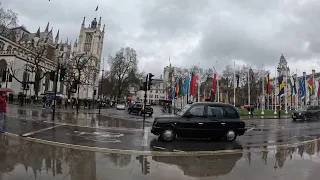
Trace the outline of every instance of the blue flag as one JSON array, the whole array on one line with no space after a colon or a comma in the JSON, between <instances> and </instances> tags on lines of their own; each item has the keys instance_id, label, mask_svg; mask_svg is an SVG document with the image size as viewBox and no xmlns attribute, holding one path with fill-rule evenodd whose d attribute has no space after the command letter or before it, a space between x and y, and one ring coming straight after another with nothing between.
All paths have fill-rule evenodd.
<instances>
[{"instance_id":1,"label":"blue flag","mask_svg":"<svg viewBox=\"0 0 320 180\"><path fill-rule=\"evenodd\" d=\"M182 92L183 96L188 95L189 89L190 78L191 77L187 76L184 78L183 87L183 94Z\"/></svg>"},{"instance_id":2,"label":"blue flag","mask_svg":"<svg viewBox=\"0 0 320 180\"><path fill-rule=\"evenodd\" d=\"M305 89L305 81L304 77L303 77L299 79L299 87L300 93L299 91L301 99L304 99L305 97L306 92Z\"/></svg>"}]
</instances>

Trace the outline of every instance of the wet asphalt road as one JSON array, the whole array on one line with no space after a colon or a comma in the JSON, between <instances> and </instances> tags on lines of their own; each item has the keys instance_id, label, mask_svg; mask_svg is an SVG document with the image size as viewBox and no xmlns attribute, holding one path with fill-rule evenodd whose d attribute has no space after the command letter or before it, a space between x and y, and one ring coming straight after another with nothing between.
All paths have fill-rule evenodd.
<instances>
[{"instance_id":1,"label":"wet asphalt road","mask_svg":"<svg viewBox=\"0 0 320 180\"><path fill-rule=\"evenodd\" d=\"M209 140L180 140L170 143L159 142L149 131L150 122L145 134L142 130L141 120L126 118L107 117L88 112L81 112L78 116L73 112L58 112L54 123L50 121L50 114L45 110L16 109L11 108L5 123L5 130L8 134L0 135L0 180L23 179L75 179L80 180L103 179L119 179L123 180L130 179L203 179L226 180L230 179L245 180L318 180L320 173L320 121L302 121L294 122L290 119L255 119L245 120L248 129L244 136L240 136L235 142L231 143ZM203 155L204 151L211 155ZM8 133L20 135L14 136Z\"/></svg>"},{"instance_id":2,"label":"wet asphalt road","mask_svg":"<svg viewBox=\"0 0 320 180\"><path fill-rule=\"evenodd\" d=\"M130 115L124 111L118 112L114 110L119 116L123 113L122 118L112 118L94 113L82 112L78 115L73 112L58 112L54 124L51 120L51 114L47 112L48 110L29 110L18 108L11 108L5 123L5 131L9 133L16 134L22 136L68 144L79 145L89 147L97 147L111 149L116 149L134 151L159 151L163 152L196 151L238 150L247 149L251 149L258 150L266 147L271 148L277 146L289 146L320 138L320 121L307 121L309 122L300 121L294 122L290 119L255 119L245 120L247 128L247 132L242 136L238 137L237 141L231 143L227 143L222 141L206 140L181 140L171 143L158 142L157 137L150 133L150 123L147 123L145 133L142 129L142 120L136 120L129 117L138 115ZM161 109L155 108L155 114L161 114ZM151 116L149 120L154 120Z\"/></svg>"}]
</instances>

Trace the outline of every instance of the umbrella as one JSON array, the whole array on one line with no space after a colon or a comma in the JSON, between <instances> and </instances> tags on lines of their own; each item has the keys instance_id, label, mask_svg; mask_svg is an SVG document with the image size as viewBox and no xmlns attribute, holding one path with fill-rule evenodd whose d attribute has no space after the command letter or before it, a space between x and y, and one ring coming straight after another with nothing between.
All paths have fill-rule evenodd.
<instances>
[{"instance_id":1,"label":"umbrella","mask_svg":"<svg viewBox=\"0 0 320 180\"><path fill-rule=\"evenodd\" d=\"M0 88L0 92L13 92L13 90L9 88Z\"/></svg>"}]
</instances>

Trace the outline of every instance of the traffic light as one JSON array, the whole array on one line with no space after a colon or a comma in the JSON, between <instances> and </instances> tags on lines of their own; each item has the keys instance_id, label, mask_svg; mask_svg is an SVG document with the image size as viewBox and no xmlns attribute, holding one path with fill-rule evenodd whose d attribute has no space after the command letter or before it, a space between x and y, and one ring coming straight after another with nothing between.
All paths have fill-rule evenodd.
<instances>
[{"instance_id":1,"label":"traffic light","mask_svg":"<svg viewBox=\"0 0 320 180\"><path fill-rule=\"evenodd\" d=\"M54 81L55 77L55 71L51 71L50 74L50 80L53 81Z\"/></svg>"},{"instance_id":2,"label":"traffic light","mask_svg":"<svg viewBox=\"0 0 320 180\"><path fill-rule=\"evenodd\" d=\"M151 73L149 73L148 76L148 90L152 89L151 88L153 78L151 78L155 76Z\"/></svg>"},{"instance_id":3,"label":"traffic light","mask_svg":"<svg viewBox=\"0 0 320 180\"><path fill-rule=\"evenodd\" d=\"M94 90L93 95L96 95L97 94L97 90Z\"/></svg>"},{"instance_id":4,"label":"traffic light","mask_svg":"<svg viewBox=\"0 0 320 180\"><path fill-rule=\"evenodd\" d=\"M144 83L140 86L140 90L146 91L145 90L147 89L146 85L147 87L147 82L142 82Z\"/></svg>"},{"instance_id":5,"label":"traffic light","mask_svg":"<svg viewBox=\"0 0 320 180\"><path fill-rule=\"evenodd\" d=\"M66 68L61 68L60 75L60 82L65 80L66 70Z\"/></svg>"}]
</instances>

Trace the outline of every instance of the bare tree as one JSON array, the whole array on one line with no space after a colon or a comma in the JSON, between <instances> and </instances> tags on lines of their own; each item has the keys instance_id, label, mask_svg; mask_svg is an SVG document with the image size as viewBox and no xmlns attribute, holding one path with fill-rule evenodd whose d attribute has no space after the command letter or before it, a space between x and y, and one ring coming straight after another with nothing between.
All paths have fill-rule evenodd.
<instances>
[{"instance_id":1,"label":"bare tree","mask_svg":"<svg viewBox=\"0 0 320 180\"><path fill-rule=\"evenodd\" d=\"M17 20L18 22L17 14L10 9L7 9L7 10L2 7L2 3L0 1L0 35L6 37L8 37L9 36L11 32L8 30L11 28L13 28L17 26Z\"/></svg>"},{"instance_id":2,"label":"bare tree","mask_svg":"<svg viewBox=\"0 0 320 180\"><path fill-rule=\"evenodd\" d=\"M125 95L128 90L128 87L134 83L135 82L139 82L139 81L136 75L137 75L138 70L137 63L138 65L137 55L135 50L129 47L125 47L127 48L122 48L117 52L116 52L115 56L109 56L108 62L110 66L110 72L109 76L110 80L110 83L112 83L114 88L112 91L114 93L113 96L116 100L124 95Z\"/></svg>"},{"instance_id":3,"label":"bare tree","mask_svg":"<svg viewBox=\"0 0 320 180\"><path fill-rule=\"evenodd\" d=\"M61 67L66 69L66 73L65 80L62 82L69 88L68 92L69 97L71 92L77 92L77 96L79 99L79 93L80 85L82 89L86 89L96 84L95 80L99 72L96 68L96 64L97 60L96 56L86 53L73 53L73 54L69 59L67 54L66 57L66 61L62 62ZM70 90L73 89L72 91Z\"/></svg>"},{"instance_id":4,"label":"bare tree","mask_svg":"<svg viewBox=\"0 0 320 180\"><path fill-rule=\"evenodd\" d=\"M37 41L32 40L31 44L23 46L19 46L16 52L18 53L22 51L24 52L25 59L26 63L22 68L18 68L17 64L13 63L9 63L8 67L12 76L17 82L21 83L24 89L30 84L34 84L34 89L35 95L37 98L40 90L40 83L42 79L48 75L51 70L45 67L45 64L49 64L50 66L54 67L55 65L54 61L56 57L55 54L56 47L48 42L48 37L40 39ZM35 75L34 79L30 79L30 73ZM23 76L21 80L20 78L21 74L17 74L20 72L23 72Z\"/></svg>"}]
</instances>

